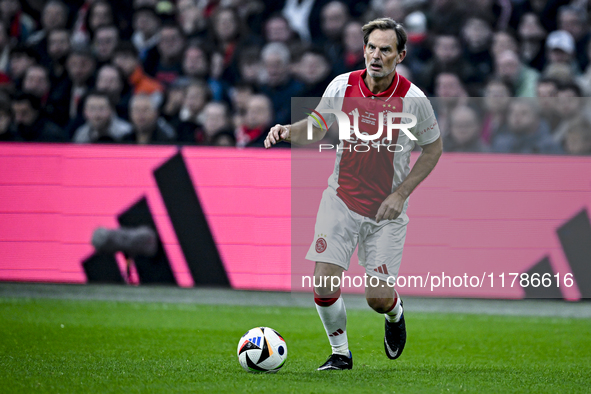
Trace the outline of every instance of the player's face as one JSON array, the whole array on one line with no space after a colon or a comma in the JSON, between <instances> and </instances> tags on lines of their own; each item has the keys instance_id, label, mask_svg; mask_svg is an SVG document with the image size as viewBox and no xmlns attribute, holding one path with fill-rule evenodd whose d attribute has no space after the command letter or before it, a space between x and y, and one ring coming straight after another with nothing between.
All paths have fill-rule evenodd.
<instances>
[{"instance_id":1,"label":"player's face","mask_svg":"<svg viewBox=\"0 0 591 394\"><path fill-rule=\"evenodd\" d=\"M370 76L374 78L380 78L385 77L395 71L396 65L401 62L407 51L397 52L397 38L394 30L375 30L368 36L368 42L364 47L364 54L367 71Z\"/></svg>"}]
</instances>

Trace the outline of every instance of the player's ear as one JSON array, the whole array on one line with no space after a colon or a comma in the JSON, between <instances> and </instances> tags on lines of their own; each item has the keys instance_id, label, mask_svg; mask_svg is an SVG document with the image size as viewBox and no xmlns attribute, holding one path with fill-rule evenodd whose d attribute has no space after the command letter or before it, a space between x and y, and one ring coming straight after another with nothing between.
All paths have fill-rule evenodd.
<instances>
[{"instance_id":1,"label":"player's ear","mask_svg":"<svg viewBox=\"0 0 591 394\"><path fill-rule=\"evenodd\" d=\"M396 61L397 64L401 63L404 59L406 55L406 50L404 50L398 54Z\"/></svg>"}]
</instances>

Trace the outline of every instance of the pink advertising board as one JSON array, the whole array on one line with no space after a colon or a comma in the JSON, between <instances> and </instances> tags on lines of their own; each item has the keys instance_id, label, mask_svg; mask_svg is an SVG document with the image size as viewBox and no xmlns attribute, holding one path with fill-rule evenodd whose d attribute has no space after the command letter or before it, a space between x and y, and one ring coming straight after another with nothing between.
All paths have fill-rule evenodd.
<instances>
[{"instance_id":1,"label":"pink advertising board","mask_svg":"<svg viewBox=\"0 0 591 394\"><path fill-rule=\"evenodd\" d=\"M400 277L420 276L427 286L407 285L400 287L400 293L411 295L497 298L523 298L526 291L519 285L509 286L513 273L525 273L546 257L553 274L559 274L560 295L568 299L579 299L588 278L579 277L566 284L563 277L574 272L556 231L582 211L591 209L591 158L583 157L470 154L444 154L434 172L411 196L408 213L410 218ZM89 239L97 226L116 227L118 215L142 196L146 197L177 283L181 286L193 286L193 281L152 172L177 152L177 147L163 146L146 147L106 145L83 146L50 144L0 144L0 280L72 283L86 283L86 277L81 262L94 252ZM321 193L327 183L313 182L305 193L308 198L292 200L291 150L236 149L185 147L182 154L216 243L231 286L237 289L296 290L298 270L313 267L302 259L313 237L314 219ZM314 156L305 162L311 171L330 174L334 158ZM292 234L292 219L301 228L309 228L309 233ZM353 259L349 276L364 275ZM435 286L434 276L445 281L448 275L450 284ZM459 287L452 283L455 276L465 277ZM351 287L348 291L359 292L363 289Z\"/></svg>"}]
</instances>

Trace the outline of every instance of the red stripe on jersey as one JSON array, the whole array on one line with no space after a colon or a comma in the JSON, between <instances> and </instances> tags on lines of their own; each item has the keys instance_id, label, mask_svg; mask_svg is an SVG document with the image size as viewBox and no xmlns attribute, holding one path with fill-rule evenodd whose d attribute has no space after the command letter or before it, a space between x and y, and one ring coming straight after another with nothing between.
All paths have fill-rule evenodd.
<instances>
[{"instance_id":1,"label":"red stripe on jersey","mask_svg":"<svg viewBox=\"0 0 591 394\"><path fill-rule=\"evenodd\" d=\"M343 148L339 168L337 195L342 199L349 209L363 216L374 218L381 204L392 191L394 172L394 152L387 151L386 146L381 146L380 150L373 148L366 152L356 152L354 148L365 141L357 141L355 135L349 140L343 142ZM375 95L367 88L363 79L366 69L350 73L342 109L347 114L357 109L360 114L359 119L359 131L365 131L371 135L376 133L378 122L377 116L380 111L402 112L402 99L411 87L411 83L405 78L396 73L390 87L382 93ZM372 125L362 122L364 115L368 115L374 121ZM394 132L390 144L397 144L398 133ZM381 140L376 142L381 143L387 137L383 129ZM354 121L353 116L349 115L352 126ZM372 146L371 140L368 146Z\"/></svg>"}]
</instances>

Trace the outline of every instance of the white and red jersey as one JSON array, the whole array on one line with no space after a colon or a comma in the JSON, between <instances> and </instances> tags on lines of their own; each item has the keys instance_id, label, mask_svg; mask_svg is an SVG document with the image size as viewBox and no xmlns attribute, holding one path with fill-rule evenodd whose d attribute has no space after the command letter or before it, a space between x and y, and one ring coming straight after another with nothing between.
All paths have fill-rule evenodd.
<instances>
[{"instance_id":1,"label":"white and red jersey","mask_svg":"<svg viewBox=\"0 0 591 394\"><path fill-rule=\"evenodd\" d=\"M367 217L374 218L382 202L400 185L410 172L410 155L416 143L400 130L397 134L395 128L391 141L387 139L385 130L382 131L382 136L379 141L360 141L351 130L349 140L341 140L338 147L334 170L329 179L329 188L333 189L351 211ZM357 110L359 130L362 134L372 135L376 133L378 126L377 122L379 113L398 112L413 114L417 119L416 125L408 130L416 137L418 145L424 145L434 142L440 135L439 128L431 104L420 89L398 73L394 77L392 84L386 91L374 95L367 87L363 79L366 69L338 75L328 86L316 110L323 115L329 128L336 118L334 114L324 112L325 109L338 110L348 114L351 125L355 124L353 114ZM410 119L395 119L394 123L409 123ZM385 148L391 144L398 144L392 149ZM370 147L355 147L355 145L369 145Z\"/></svg>"}]
</instances>

